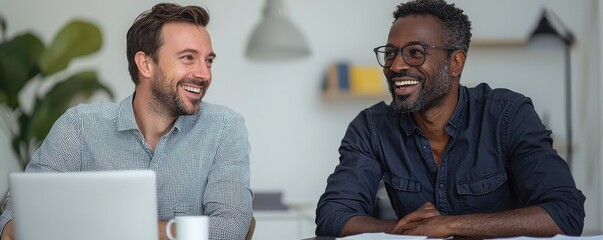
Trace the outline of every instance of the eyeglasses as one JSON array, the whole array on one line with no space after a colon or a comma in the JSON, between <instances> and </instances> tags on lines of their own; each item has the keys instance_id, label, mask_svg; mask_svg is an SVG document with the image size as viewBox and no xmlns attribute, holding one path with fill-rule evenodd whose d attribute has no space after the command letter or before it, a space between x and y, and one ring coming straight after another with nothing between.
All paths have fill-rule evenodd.
<instances>
[{"instance_id":1,"label":"eyeglasses","mask_svg":"<svg viewBox=\"0 0 603 240\"><path fill-rule=\"evenodd\" d=\"M373 49L374 53L375 52L378 63L384 68L388 68L392 65L398 54L400 52L405 63L412 67L416 67L420 66L425 62L427 49L434 48L438 48L450 51L455 49L448 47L444 46L440 46L419 44L410 44L412 45L407 45L401 48L397 48L390 46L381 46Z\"/></svg>"}]
</instances>

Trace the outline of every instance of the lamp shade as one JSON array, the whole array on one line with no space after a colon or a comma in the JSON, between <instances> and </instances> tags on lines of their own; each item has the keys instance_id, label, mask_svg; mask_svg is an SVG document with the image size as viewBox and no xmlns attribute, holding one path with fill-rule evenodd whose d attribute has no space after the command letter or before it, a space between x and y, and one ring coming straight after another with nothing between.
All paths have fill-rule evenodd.
<instances>
[{"instance_id":1,"label":"lamp shade","mask_svg":"<svg viewBox=\"0 0 603 240\"><path fill-rule=\"evenodd\" d=\"M529 37L529 43L548 43L552 45L556 45L561 44L570 46L574 41L573 34L566 29L562 26L560 26L561 22L559 20L555 21L556 20L552 14L545 10L543 10L539 21L537 26L532 32ZM559 43L556 41L562 41ZM553 24L556 22L558 24Z\"/></svg>"},{"instance_id":2,"label":"lamp shade","mask_svg":"<svg viewBox=\"0 0 603 240\"><path fill-rule=\"evenodd\" d=\"M537 26L534 30L531 36L532 37L542 34L551 34L560 37L560 34L552 27L550 22L546 16L546 12L543 12L541 17Z\"/></svg>"},{"instance_id":3,"label":"lamp shade","mask_svg":"<svg viewBox=\"0 0 603 240\"><path fill-rule=\"evenodd\" d=\"M253 31L248 43L246 51L246 56L253 59L290 59L308 56L310 52L306 39L299 30L290 20L285 14L284 6L281 0L268 0L263 12L263 18Z\"/></svg>"}]
</instances>

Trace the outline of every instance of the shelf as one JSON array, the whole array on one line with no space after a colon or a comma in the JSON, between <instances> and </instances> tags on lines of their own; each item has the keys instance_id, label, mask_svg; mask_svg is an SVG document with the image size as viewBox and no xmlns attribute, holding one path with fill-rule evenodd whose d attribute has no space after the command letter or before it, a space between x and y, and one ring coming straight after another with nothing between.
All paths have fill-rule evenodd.
<instances>
[{"instance_id":1,"label":"shelf","mask_svg":"<svg viewBox=\"0 0 603 240\"><path fill-rule=\"evenodd\" d=\"M470 47L519 47L524 46L528 43L526 39L512 38L476 38L478 39L473 39L471 42Z\"/></svg>"},{"instance_id":2,"label":"shelf","mask_svg":"<svg viewBox=\"0 0 603 240\"><path fill-rule=\"evenodd\" d=\"M358 93L342 92L323 92L322 97L327 100L348 100L352 99L367 100L391 100L391 95L389 92L375 93L370 93L362 94Z\"/></svg>"}]
</instances>

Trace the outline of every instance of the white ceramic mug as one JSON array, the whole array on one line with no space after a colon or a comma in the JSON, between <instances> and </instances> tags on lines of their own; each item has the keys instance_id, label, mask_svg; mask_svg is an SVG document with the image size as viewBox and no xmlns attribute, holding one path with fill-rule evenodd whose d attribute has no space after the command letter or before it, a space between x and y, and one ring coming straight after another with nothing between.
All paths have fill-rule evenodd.
<instances>
[{"instance_id":1,"label":"white ceramic mug","mask_svg":"<svg viewBox=\"0 0 603 240\"><path fill-rule=\"evenodd\" d=\"M178 240L209 240L209 220L208 216L178 216L173 219L169 221L166 226L166 232L168 239L172 240L176 239L172 234L171 228L174 223L176 223L176 235Z\"/></svg>"}]
</instances>

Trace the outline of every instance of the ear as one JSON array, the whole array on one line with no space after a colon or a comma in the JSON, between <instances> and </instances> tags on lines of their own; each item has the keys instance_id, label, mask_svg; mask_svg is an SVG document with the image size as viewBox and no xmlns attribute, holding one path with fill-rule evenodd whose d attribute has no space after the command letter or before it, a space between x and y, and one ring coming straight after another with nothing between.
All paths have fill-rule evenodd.
<instances>
[{"instance_id":1,"label":"ear","mask_svg":"<svg viewBox=\"0 0 603 240\"><path fill-rule=\"evenodd\" d=\"M466 53L462 50L457 50L451 55L450 68L452 77L458 78L461 74L463 70L465 61L466 59Z\"/></svg>"},{"instance_id":2,"label":"ear","mask_svg":"<svg viewBox=\"0 0 603 240\"><path fill-rule=\"evenodd\" d=\"M144 77L149 78L151 77L154 69L153 61L152 58L141 51L140 51L135 54L134 59L138 69L140 77Z\"/></svg>"}]
</instances>

